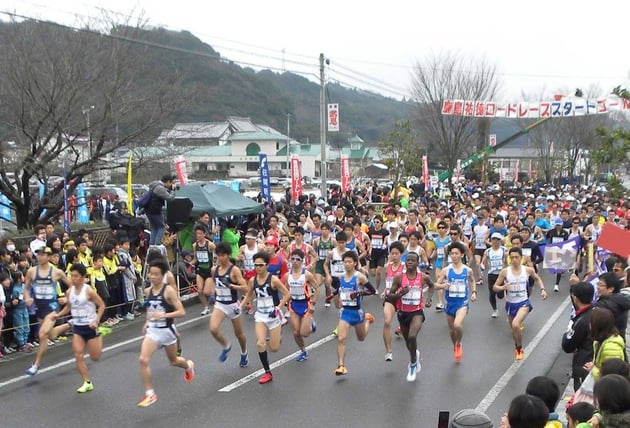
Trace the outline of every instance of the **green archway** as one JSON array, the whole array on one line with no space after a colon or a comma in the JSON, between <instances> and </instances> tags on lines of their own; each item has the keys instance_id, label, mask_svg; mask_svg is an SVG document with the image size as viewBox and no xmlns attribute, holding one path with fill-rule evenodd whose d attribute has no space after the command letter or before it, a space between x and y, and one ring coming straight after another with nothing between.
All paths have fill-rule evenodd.
<instances>
[{"instance_id":1,"label":"green archway","mask_svg":"<svg viewBox=\"0 0 630 428\"><path fill-rule=\"evenodd\" d=\"M249 156L258 156L261 150L259 145L256 143L251 143L247 145L246 150L246 155Z\"/></svg>"}]
</instances>

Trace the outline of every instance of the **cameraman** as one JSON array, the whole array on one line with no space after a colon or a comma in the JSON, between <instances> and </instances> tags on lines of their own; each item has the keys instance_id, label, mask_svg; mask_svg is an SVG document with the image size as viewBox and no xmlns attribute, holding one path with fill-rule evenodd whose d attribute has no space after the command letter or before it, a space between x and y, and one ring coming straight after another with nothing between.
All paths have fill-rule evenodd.
<instances>
[{"instance_id":1,"label":"cameraman","mask_svg":"<svg viewBox=\"0 0 630 428\"><path fill-rule=\"evenodd\" d=\"M175 198L175 192L176 187L173 182L176 177L170 174L166 174L159 181L155 181L149 184L149 189L152 193L151 197L145 209L145 213L149 222L151 235L150 236L149 245L161 245L165 230L165 224L162 210L166 201L173 201Z\"/></svg>"}]
</instances>

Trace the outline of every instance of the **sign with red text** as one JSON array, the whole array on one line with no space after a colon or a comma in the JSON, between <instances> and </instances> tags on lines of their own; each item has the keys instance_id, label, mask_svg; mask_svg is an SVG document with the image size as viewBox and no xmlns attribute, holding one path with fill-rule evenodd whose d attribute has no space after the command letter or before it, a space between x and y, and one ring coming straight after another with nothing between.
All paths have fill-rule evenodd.
<instances>
[{"instance_id":1,"label":"sign with red text","mask_svg":"<svg viewBox=\"0 0 630 428\"><path fill-rule=\"evenodd\" d=\"M182 156L178 156L174 161L175 168L176 174L180 184L183 185L188 184L188 178L186 162L185 158Z\"/></svg>"},{"instance_id":2,"label":"sign with red text","mask_svg":"<svg viewBox=\"0 0 630 428\"><path fill-rule=\"evenodd\" d=\"M447 99L442 102L442 115L466 116L471 117L496 117L522 119L531 118L553 118L605 114L615 111L630 111L630 100L613 95L593 99L573 98L556 98L552 101L525 101L506 103L492 101Z\"/></svg>"},{"instance_id":3,"label":"sign with red text","mask_svg":"<svg viewBox=\"0 0 630 428\"><path fill-rule=\"evenodd\" d=\"M327 109L327 116L328 128L327 128L329 132L339 132L339 105L335 103L336 104L328 104Z\"/></svg>"},{"instance_id":4,"label":"sign with red text","mask_svg":"<svg viewBox=\"0 0 630 428\"><path fill-rule=\"evenodd\" d=\"M351 183L350 164L349 157L345 155L341 157L341 189L344 194L351 190Z\"/></svg>"},{"instance_id":5,"label":"sign with red text","mask_svg":"<svg viewBox=\"0 0 630 428\"><path fill-rule=\"evenodd\" d=\"M294 204L297 204L299 198L302 194L301 168L300 159L296 156L292 156L290 164L291 166L291 183L292 197Z\"/></svg>"}]
</instances>

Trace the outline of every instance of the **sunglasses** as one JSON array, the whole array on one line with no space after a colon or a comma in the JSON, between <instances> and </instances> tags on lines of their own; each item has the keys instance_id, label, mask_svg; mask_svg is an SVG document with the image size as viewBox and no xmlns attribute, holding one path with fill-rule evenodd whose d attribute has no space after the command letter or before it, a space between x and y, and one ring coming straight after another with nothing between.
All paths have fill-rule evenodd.
<instances>
[{"instance_id":1,"label":"sunglasses","mask_svg":"<svg viewBox=\"0 0 630 428\"><path fill-rule=\"evenodd\" d=\"M289 228L294 228L297 226L295 225L288 225Z\"/></svg>"},{"instance_id":2,"label":"sunglasses","mask_svg":"<svg viewBox=\"0 0 630 428\"><path fill-rule=\"evenodd\" d=\"M438 229L445 229L445 227L443 226L439 226Z\"/></svg>"},{"instance_id":3,"label":"sunglasses","mask_svg":"<svg viewBox=\"0 0 630 428\"><path fill-rule=\"evenodd\" d=\"M304 260L298 257L293 257L292 256L291 261L302 262L300 261Z\"/></svg>"},{"instance_id":4,"label":"sunglasses","mask_svg":"<svg viewBox=\"0 0 630 428\"><path fill-rule=\"evenodd\" d=\"M266 263L254 263L254 266L257 267L262 267L266 266Z\"/></svg>"},{"instance_id":5,"label":"sunglasses","mask_svg":"<svg viewBox=\"0 0 630 428\"><path fill-rule=\"evenodd\" d=\"M450 235L453 236L457 236L460 234L458 232L454 232L456 233L451 232Z\"/></svg>"}]
</instances>

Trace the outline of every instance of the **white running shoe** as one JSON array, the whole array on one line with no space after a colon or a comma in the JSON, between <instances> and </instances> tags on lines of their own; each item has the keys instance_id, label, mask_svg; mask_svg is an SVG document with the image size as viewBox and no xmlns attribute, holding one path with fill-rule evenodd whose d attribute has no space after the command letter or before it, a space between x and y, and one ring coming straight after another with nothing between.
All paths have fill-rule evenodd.
<instances>
[{"instance_id":1,"label":"white running shoe","mask_svg":"<svg viewBox=\"0 0 630 428\"><path fill-rule=\"evenodd\" d=\"M393 353L391 352L387 352L385 355L385 361L390 362L393 360Z\"/></svg>"},{"instance_id":2,"label":"white running shoe","mask_svg":"<svg viewBox=\"0 0 630 428\"><path fill-rule=\"evenodd\" d=\"M491 315L492 318L497 318L498 316L498 310L495 309L495 311L494 309Z\"/></svg>"},{"instance_id":3,"label":"white running shoe","mask_svg":"<svg viewBox=\"0 0 630 428\"><path fill-rule=\"evenodd\" d=\"M209 315L210 313L210 309L207 305L202 311L200 315L202 316Z\"/></svg>"}]
</instances>

